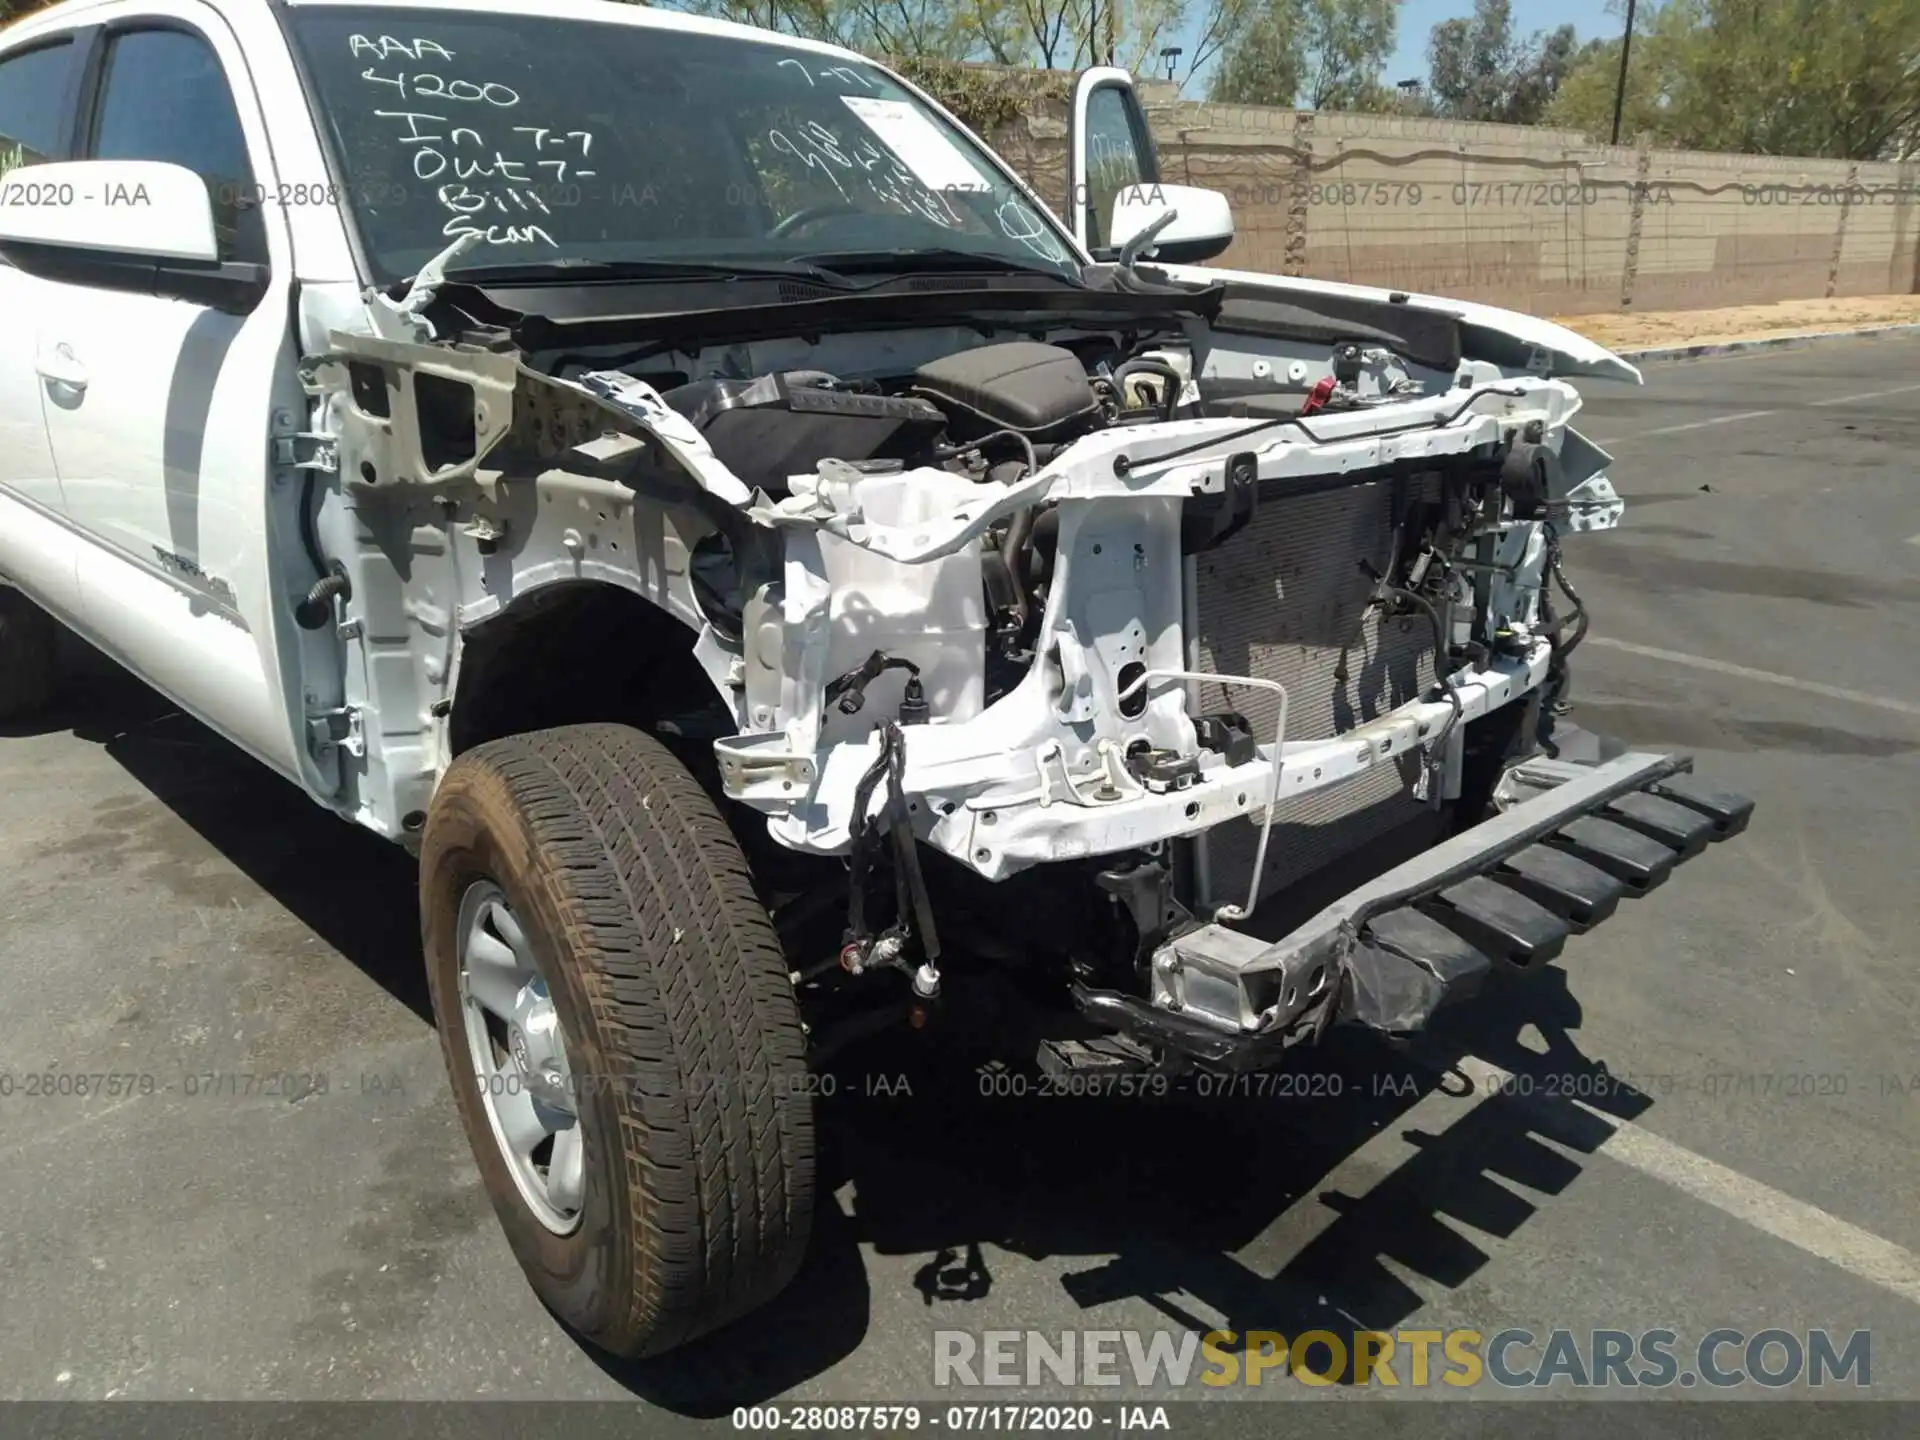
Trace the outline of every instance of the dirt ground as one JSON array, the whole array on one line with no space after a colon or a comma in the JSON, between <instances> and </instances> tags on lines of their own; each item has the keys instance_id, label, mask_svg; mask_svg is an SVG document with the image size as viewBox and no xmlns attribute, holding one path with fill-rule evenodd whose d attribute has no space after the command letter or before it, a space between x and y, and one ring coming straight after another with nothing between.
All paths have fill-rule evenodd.
<instances>
[{"instance_id":1,"label":"dirt ground","mask_svg":"<svg viewBox=\"0 0 1920 1440\"><path fill-rule=\"evenodd\" d=\"M1920 295L1909 294L1789 301L1724 309L1594 314L1558 319L1560 323L1612 349L1621 350L1727 342L1789 334L1853 329L1871 325L1920 323Z\"/></svg>"}]
</instances>

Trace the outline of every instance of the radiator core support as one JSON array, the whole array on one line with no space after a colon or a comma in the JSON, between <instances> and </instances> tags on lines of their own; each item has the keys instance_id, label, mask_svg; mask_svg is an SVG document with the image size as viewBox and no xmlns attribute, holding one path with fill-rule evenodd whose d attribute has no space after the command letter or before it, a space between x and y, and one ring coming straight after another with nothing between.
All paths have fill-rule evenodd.
<instances>
[{"instance_id":1,"label":"radiator core support","mask_svg":"<svg viewBox=\"0 0 1920 1440\"><path fill-rule=\"evenodd\" d=\"M1249 522L1220 546L1191 557L1187 602L1190 663L1195 670L1254 676L1280 684L1289 696L1288 739L1298 741L1334 739L1430 692L1438 679L1432 625L1421 614L1389 618L1370 603L1375 585L1359 561L1383 568L1390 562L1397 481L1383 480L1304 496L1263 495ZM1429 808L1413 796L1422 757L1413 749L1342 783L1288 799L1277 808L1259 893L1265 897L1423 817ZM1212 830L1195 849L1195 895L1202 906L1244 896L1250 886L1259 831L1251 819L1235 819ZM1244 716L1256 738L1273 728L1275 699L1253 687L1209 682L1191 687L1195 714L1230 712Z\"/></svg>"}]
</instances>

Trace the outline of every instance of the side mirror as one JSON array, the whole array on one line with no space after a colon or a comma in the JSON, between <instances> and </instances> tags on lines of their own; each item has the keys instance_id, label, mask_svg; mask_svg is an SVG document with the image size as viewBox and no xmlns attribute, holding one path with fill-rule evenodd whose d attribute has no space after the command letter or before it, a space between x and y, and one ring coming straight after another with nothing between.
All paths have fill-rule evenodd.
<instances>
[{"instance_id":1,"label":"side mirror","mask_svg":"<svg viewBox=\"0 0 1920 1440\"><path fill-rule=\"evenodd\" d=\"M1115 195L1109 232L1109 243L1118 249L1172 210L1176 217L1155 236L1143 255L1163 263L1197 263L1213 258L1228 248L1235 234L1229 201L1222 192L1198 187L1156 183L1125 186Z\"/></svg>"},{"instance_id":2,"label":"side mirror","mask_svg":"<svg viewBox=\"0 0 1920 1440\"><path fill-rule=\"evenodd\" d=\"M89 160L18 167L0 176L0 251L18 245L88 253L103 259L135 259L213 266L220 260L210 193L203 177L184 167L162 162Z\"/></svg>"}]
</instances>

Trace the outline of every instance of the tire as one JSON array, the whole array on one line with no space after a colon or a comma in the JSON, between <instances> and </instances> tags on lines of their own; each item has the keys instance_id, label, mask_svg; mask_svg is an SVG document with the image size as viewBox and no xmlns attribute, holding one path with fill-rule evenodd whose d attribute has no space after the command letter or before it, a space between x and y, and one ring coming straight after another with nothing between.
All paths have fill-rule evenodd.
<instances>
[{"instance_id":1,"label":"tire","mask_svg":"<svg viewBox=\"0 0 1920 1440\"><path fill-rule=\"evenodd\" d=\"M44 709L54 697L57 676L56 657L58 628L55 621L23 593L0 583L0 722L24 719Z\"/></svg>"},{"instance_id":2,"label":"tire","mask_svg":"<svg viewBox=\"0 0 1920 1440\"><path fill-rule=\"evenodd\" d=\"M781 947L736 843L708 795L657 740L627 727L594 723L519 735L477 746L450 765L432 801L420 852L423 935L434 1012L461 1118L508 1240L538 1294L563 1322L602 1350L627 1358L661 1354L741 1316L779 1294L800 1267L809 1237L814 1199L814 1131L805 1037ZM502 892L544 976L564 1039L585 1168L576 1229L560 1235L529 1199L481 1090L497 1091L471 1044L462 966L463 905ZM517 1030L507 1049L526 1061ZM549 1152L548 1185L552 1187L558 1148Z\"/></svg>"}]
</instances>

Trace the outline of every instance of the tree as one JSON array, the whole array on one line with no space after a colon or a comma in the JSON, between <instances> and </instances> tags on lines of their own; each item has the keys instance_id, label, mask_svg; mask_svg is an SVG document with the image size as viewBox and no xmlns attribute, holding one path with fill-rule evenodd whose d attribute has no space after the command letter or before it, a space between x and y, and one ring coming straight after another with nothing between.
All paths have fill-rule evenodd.
<instances>
[{"instance_id":1,"label":"tree","mask_svg":"<svg viewBox=\"0 0 1920 1440\"><path fill-rule=\"evenodd\" d=\"M1578 48L1576 32L1570 24L1520 40L1514 34L1509 0L1476 0L1473 16L1445 21L1435 26L1429 37L1430 93L1438 112L1451 118L1519 124L1537 124L1565 78Z\"/></svg>"},{"instance_id":2,"label":"tree","mask_svg":"<svg viewBox=\"0 0 1920 1440\"><path fill-rule=\"evenodd\" d=\"M0 26L31 12L43 8L54 0L0 0Z\"/></svg>"},{"instance_id":3,"label":"tree","mask_svg":"<svg viewBox=\"0 0 1920 1440\"><path fill-rule=\"evenodd\" d=\"M1306 60L1303 97L1309 108L1359 110L1383 108L1388 98L1380 79L1394 47L1398 22L1396 0L1307 0L1304 34Z\"/></svg>"},{"instance_id":4,"label":"tree","mask_svg":"<svg viewBox=\"0 0 1920 1440\"><path fill-rule=\"evenodd\" d=\"M1190 41L1182 47L1183 68L1172 77L1183 85L1239 34L1253 0L1003 0L1025 42L995 57L1005 63L1027 63L1050 69L1077 69L1096 64L1115 64L1143 74L1161 74L1159 52L1191 20Z\"/></svg>"},{"instance_id":5,"label":"tree","mask_svg":"<svg viewBox=\"0 0 1920 1440\"><path fill-rule=\"evenodd\" d=\"M1685 148L1850 159L1904 158L1920 152L1920 0L1669 0L1662 5L1643 0L1636 26L1624 106L1623 133L1649 133L1657 143ZM1617 38L1581 54L1548 112L1552 122L1606 135L1621 55Z\"/></svg>"},{"instance_id":6,"label":"tree","mask_svg":"<svg viewBox=\"0 0 1920 1440\"><path fill-rule=\"evenodd\" d=\"M1582 48L1573 25L1563 25L1535 35L1512 73L1504 117L1507 123L1534 125L1540 123Z\"/></svg>"},{"instance_id":7,"label":"tree","mask_svg":"<svg viewBox=\"0 0 1920 1440\"><path fill-rule=\"evenodd\" d=\"M998 0L978 0L974 5L956 5L943 0L668 0L662 7L735 22L781 33L829 41L874 54L928 54L951 59L973 59L991 48L986 37L1005 33L1008 5Z\"/></svg>"},{"instance_id":8,"label":"tree","mask_svg":"<svg viewBox=\"0 0 1920 1440\"><path fill-rule=\"evenodd\" d=\"M1043 69L1076 68L1098 51L1094 37L1095 13L1091 0L1078 4L1072 0L1015 0L1013 11L1024 42Z\"/></svg>"},{"instance_id":9,"label":"tree","mask_svg":"<svg viewBox=\"0 0 1920 1440\"><path fill-rule=\"evenodd\" d=\"M1300 5L1273 0L1253 17L1230 54L1214 72L1208 98L1222 103L1292 105L1299 92L1303 73L1303 59L1298 25Z\"/></svg>"},{"instance_id":10,"label":"tree","mask_svg":"<svg viewBox=\"0 0 1920 1440\"><path fill-rule=\"evenodd\" d=\"M1682 145L1687 128L1678 117L1686 95L1691 54L1699 38L1697 7L1689 0L1660 5L1640 0L1622 107L1622 139L1646 133L1662 144ZM1621 40L1618 36L1591 42L1575 56L1544 117L1549 124L1580 130L1601 139L1608 139L1620 70Z\"/></svg>"},{"instance_id":11,"label":"tree","mask_svg":"<svg viewBox=\"0 0 1920 1440\"><path fill-rule=\"evenodd\" d=\"M1132 69L1144 69L1156 58L1161 38L1176 30L1185 13L1185 0L1045 0L1010 0L1010 8L1024 26L1029 49L1020 58L1047 68L1076 69L1095 64L1117 64Z\"/></svg>"},{"instance_id":12,"label":"tree","mask_svg":"<svg viewBox=\"0 0 1920 1440\"><path fill-rule=\"evenodd\" d=\"M1238 103L1299 104L1315 109L1378 110L1391 108L1395 98L1380 78L1395 41L1397 18L1395 0L1264 0L1264 6L1252 12L1232 53L1215 74L1210 98Z\"/></svg>"},{"instance_id":13,"label":"tree","mask_svg":"<svg viewBox=\"0 0 1920 1440\"><path fill-rule=\"evenodd\" d=\"M1432 119L1440 116L1440 109L1427 90L1425 84L1416 80L1411 86L1397 84L1388 93L1387 103L1378 112L1410 118Z\"/></svg>"},{"instance_id":14,"label":"tree","mask_svg":"<svg viewBox=\"0 0 1920 1440\"><path fill-rule=\"evenodd\" d=\"M1204 0L1204 6L1195 30L1186 66L1184 84L1229 46L1244 39L1255 8L1252 0Z\"/></svg>"},{"instance_id":15,"label":"tree","mask_svg":"<svg viewBox=\"0 0 1920 1440\"><path fill-rule=\"evenodd\" d=\"M970 4L957 4L947 0L804 0L821 6L822 21L817 34L851 49L875 56L934 56L958 60L975 59L1011 60L1017 43L1016 7L997 0L976 0Z\"/></svg>"},{"instance_id":16,"label":"tree","mask_svg":"<svg viewBox=\"0 0 1920 1440\"><path fill-rule=\"evenodd\" d=\"M1708 0L1704 34L1693 51L1683 113L1699 135L1716 146L1766 154L1794 154L1870 160L1891 152L1910 154L1920 110L1920 0Z\"/></svg>"},{"instance_id":17,"label":"tree","mask_svg":"<svg viewBox=\"0 0 1920 1440\"><path fill-rule=\"evenodd\" d=\"M1251 0L664 0L668 7L836 43L876 58L923 58L935 61L987 61L1007 65L1071 70L1108 62L1147 72L1157 69L1159 49L1194 13L1198 34L1183 50L1187 77L1211 60L1237 31Z\"/></svg>"}]
</instances>

